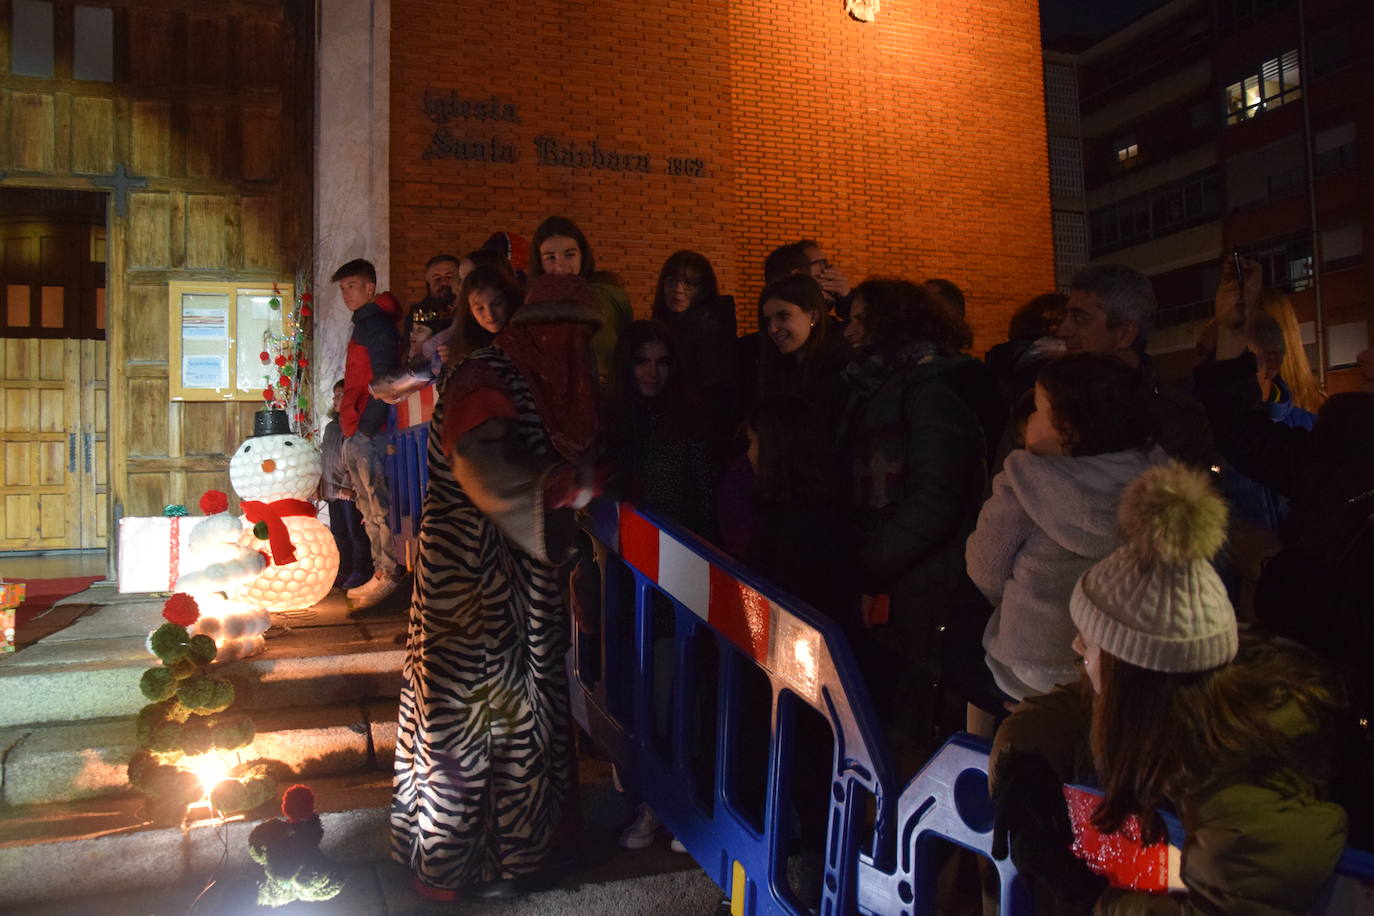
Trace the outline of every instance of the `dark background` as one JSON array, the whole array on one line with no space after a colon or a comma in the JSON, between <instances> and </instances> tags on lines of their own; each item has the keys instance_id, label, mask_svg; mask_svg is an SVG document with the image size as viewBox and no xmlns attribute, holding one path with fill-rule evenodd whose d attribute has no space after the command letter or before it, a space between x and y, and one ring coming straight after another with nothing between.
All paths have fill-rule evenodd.
<instances>
[{"instance_id":1,"label":"dark background","mask_svg":"<svg viewBox=\"0 0 1374 916\"><path fill-rule=\"evenodd\" d=\"M1098 39L1121 27L1162 4L1163 0L1041 0L1040 9L1043 41L1047 42L1068 37L1079 37Z\"/></svg>"}]
</instances>

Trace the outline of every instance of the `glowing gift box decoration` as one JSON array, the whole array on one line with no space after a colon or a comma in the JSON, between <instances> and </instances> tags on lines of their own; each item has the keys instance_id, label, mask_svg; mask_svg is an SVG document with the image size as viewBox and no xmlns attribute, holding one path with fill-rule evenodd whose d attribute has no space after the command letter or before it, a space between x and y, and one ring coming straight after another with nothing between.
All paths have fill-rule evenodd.
<instances>
[{"instance_id":1,"label":"glowing gift box decoration","mask_svg":"<svg viewBox=\"0 0 1374 916\"><path fill-rule=\"evenodd\" d=\"M119 593L168 592L173 590L179 577L197 565L190 552L191 533L207 519L202 516L160 517L126 517L119 520L117 584Z\"/></svg>"}]
</instances>

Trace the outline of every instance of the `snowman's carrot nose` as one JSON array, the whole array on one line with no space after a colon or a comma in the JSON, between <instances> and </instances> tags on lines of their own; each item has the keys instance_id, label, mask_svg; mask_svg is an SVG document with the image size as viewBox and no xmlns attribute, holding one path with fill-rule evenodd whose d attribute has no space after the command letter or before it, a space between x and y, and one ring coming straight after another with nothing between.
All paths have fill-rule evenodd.
<instances>
[{"instance_id":1,"label":"snowman's carrot nose","mask_svg":"<svg viewBox=\"0 0 1374 916\"><path fill-rule=\"evenodd\" d=\"M270 473L274 472L276 468L276 464L274 460L269 458L262 461L261 468L264 473Z\"/></svg>"}]
</instances>

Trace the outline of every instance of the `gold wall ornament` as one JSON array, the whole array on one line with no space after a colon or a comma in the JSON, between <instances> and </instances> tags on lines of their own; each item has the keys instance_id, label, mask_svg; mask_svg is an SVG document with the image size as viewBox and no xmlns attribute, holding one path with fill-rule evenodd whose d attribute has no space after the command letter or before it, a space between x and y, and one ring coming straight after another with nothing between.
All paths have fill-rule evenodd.
<instances>
[{"instance_id":1,"label":"gold wall ornament","mask_svg":"<svg viewBox=\"0 0 1374 916\"><path fill-rule=\"evenodd\" d=\"M875 20L880 7L881 0L845 0L845 11L854 20L862 22L871 22Z\"/></svg>"}]
</instances>

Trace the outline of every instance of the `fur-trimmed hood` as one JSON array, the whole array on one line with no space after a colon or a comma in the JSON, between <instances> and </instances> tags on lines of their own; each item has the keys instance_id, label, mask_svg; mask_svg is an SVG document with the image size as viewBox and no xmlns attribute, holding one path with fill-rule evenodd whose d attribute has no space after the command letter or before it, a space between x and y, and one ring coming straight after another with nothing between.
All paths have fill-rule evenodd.
<instances>
[{"instance_id":1,"label":"fur-trimmed hood","mask_svg":"<svg viewBox=\"0 0 1374 916\"><path fill-rule=\"evenodd\" d=\"M1167 462L1167 455L1155 446L1149 451L1132 450L1085 457L1045 456L1018 449L1008 455L1003 470L1007 481L1028 515L1045 533L1066 550L1081 556L1098 557L1115 548L1121 539L1117 516L1118 501L1125 485L1149 468Z\"/></svg>"}]
</instances>

